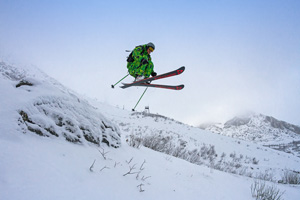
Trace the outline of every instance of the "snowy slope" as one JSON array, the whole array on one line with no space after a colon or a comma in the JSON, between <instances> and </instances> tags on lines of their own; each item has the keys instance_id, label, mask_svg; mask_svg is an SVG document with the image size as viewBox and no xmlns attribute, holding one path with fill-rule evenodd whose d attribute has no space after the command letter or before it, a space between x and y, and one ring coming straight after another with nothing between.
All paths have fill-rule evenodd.
<instances>
[{"instance_id":1,"label":"snowy slope","mask_svg":"<svg viewBox=\"0 0 300 200\"><path fill-rule=\"evenodd\" d=\"M94 105L102 109L104 115L119 125L123 133L123 137L128 140L129 144L133 137L137 140L140 138L148 139L157 143L161 143L163 147L158 147L158 151L187 160L198 165L203 165L207 167L248 177L256 177L266 173L272 175L274 181L280 181L282 172L286 169L299 172L300 171L299 160L297 157L262 146L257 144L228 137L202 130L198 128L189 126L162 116L144 113L129 113L126 111L121 111L117 108L106 111L105 105L100 103Z\"/></svg>"},{"instance_id":2,"label":"snowy slope","mask_svg":"<svg viewBox=\"0 0 300 200\"><path fill-rule=\"evenodd\" d=\"M26 70L10 66L2 62L0 66L0 91L2 95L0 99L0 199L12 200L17 199L90 199L228 199L232 200L253 199L251 192L251 186L254 181L253 177L260 178L266 174L271 177L267 183L284 192L283 199L299 199L300 193L300 186L275 184L282 179L282 173L286 171L300 171L300 158L259 145L223 136L186 125L163 116L154 114L136 113L109 106L99 102L85 98L71 91L38 70ZM23 82L19 88L15 86Z\"/></svg>"},{"instance_id":3,"label":"snowy slope","mask_svg":"<svg viewBox=\"0 0 300 200\"><path fill-rule=\"evenodd\" d=\"M0 61L0 71L1 91L2 97L0 101L2 115L7 117L1 121L1 125L4 129L5 134L11 137L11 132L31 133L51 138L55 137L64 138L68 141L82 144L91 143L100 144L100 142L104 142L113 147L119 147L120 143L120 134L118 128L104 117L93 107L84 100L80 99L72 92L37 69L21 69L8 65Z\"/></svg>"}]
</instances>

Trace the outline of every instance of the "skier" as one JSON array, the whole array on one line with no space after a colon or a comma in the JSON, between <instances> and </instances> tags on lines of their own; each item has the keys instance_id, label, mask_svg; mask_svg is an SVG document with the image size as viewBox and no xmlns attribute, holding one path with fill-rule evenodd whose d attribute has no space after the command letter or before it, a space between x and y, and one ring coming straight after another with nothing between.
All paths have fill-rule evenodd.
<instances>
[{"instance_id":1,"label":"skier","mask_svg":"<svg viewBox=\"0 0 300 200\"><path fill-rule=\"evenodd\" d=\"M142 45L135 47L135 48L130 54L127 60L127 67L129 74L135 78L135 81L141 80L150 76L155 76L158 74L153 70L154 66L150 55L154 50L156 46L152 43L150 42L147 44Z\"/></svg>"}]
</instances>

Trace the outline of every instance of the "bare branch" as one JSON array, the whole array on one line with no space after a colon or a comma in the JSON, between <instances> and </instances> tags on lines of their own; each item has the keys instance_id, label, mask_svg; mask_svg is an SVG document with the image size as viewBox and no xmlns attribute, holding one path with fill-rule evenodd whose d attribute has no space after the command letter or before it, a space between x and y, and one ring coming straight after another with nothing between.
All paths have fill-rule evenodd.
<instances>
[{"instance_id":1,"label":"bare branch","mask_svg":"<svg viewBox=\"0 0 300 200\"><path fill-rule=\"evenodd\" d=\"M122 176L125 176L129 174L136 174L140 172L132 172L135 168L136 164L132 165L134 166L129 166L129 171Z\"/></svg>"},{"instance_id":2,"label":"bare branch","mask_svg":"<svg viewBox=\"0 0 300 200\"><path fill-rule=\"evenodd\" d=\"M105 160L107 159L106 156L107 153L110 153L108 152L104 152L106 151L104 149L100 147L102 150L103 151L98 150Z\"/></svg>"},{"instance_id":3,"label":"bare branch","mask_svg":"<svg viewBox=\"0 0 300 200\"><path fill-rule=\"evenodd\" d=\"M126 159L127 164L130 164L133 159L133 156L128 162Z\"/></svg>"},{"instance_id":4,"label":"bare branch","mask_svg":"<svg viewBox=\"0 0 300 200\"><path fill-rule=\"evenodd\" d=\"M148 177L143 176L142 179L142 181L144 181L152 176L146 176Z\"/></svg>"},{"instance_id":5,"label":"bare branch","mask_svg":"<svg viewBox=\"0 0 300 200\"><path fill-rule=\"evenodd\" d=\"M91 172L93 172L93 168L96 160L96 158L93 163L90 167L91 168L89 168Z\"/></svg>"},{"instance_id":6,"label":"bare branch","mask_svg":"<svg viewBox=\"0 0 300 200\"><path fill-rule=\"evenodd\" d=\"M138 172L136 176L136 180L139 180L139 177L141 172L142 171Z\"/></svg>"},{"instance_id":7,"label":"bare branch","mask_svg":"<svg viewBox=\"0 0 300 200\"><path fill-rule=\"evenodd\" d=\"M143 168L143 167L146 162L145 159L144 161L140 167L140 170L144 170L146 168Z\"/></svg>"},{"instance_id":8,"label":"bare branch","mask_svg":"<svg viewBox=\"0 0 300 200\"><path fill-rule=\"evenodd\" d=\"M115 162L114 167L115 169L116 167L116 166L120 164L120 162Z\"/></svg>"},{"instance_id":9,"label":"bare branch","mask_svg":"<svg viewBox=\"0 0 300 200\"><path fill-rule=\"evenodd\" d=\"M111 169L109 167L105 166L101 169L100 168L100 172L105 169Z\"/></svg>"}]
</instances>

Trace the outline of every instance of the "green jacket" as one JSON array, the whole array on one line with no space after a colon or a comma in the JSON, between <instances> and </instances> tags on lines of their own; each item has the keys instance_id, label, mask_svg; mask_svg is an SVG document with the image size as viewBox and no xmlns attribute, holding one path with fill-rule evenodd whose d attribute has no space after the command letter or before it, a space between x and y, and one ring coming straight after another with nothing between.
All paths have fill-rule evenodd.
<instances>
[{"instance_id":1,"label":"green jacket","mask_svg":"<svg viewBox=\"0 0 300 200\"><path fill-rule=\"evenodd\" d=\"M150 76L153 71L154 67L153 63L151 59L151 56L148 54L146 45L136 46L135 48L132 52L131 56L132 58L131 62L128 62L127 65L128 71L130 74L130 75L134 77L139 76L143 76L146 78Z\"/></svg>"}]
</instances>

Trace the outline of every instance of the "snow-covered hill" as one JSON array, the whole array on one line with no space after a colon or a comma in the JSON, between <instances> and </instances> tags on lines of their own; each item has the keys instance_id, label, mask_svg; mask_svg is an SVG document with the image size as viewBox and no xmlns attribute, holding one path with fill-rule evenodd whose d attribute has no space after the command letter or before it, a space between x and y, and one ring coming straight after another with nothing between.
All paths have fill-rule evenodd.
<instances>
[{"instance_id":1,"label":"snow-covered hill","mask_svg":"<svg viewBox=\"0 0 300 200\"><path fill-rule=\"evenodd\" d=\"M300 156L300 127L283 121L278 120L272 117L259 114L251 114L246 116L240 117L236 117L230 120L223 124L213 124L205 125L201 126L202 129L227 136L257 143L263 145L279 150L294 154L295 155Z\"/></svg>"},{"instance_id":2,"label":"snow-covered hill","mask_svg":"<svg viewBox=\"0 0 300 200\"><path fill-rule=\"evenodd\" d=\"M1 127L5 129L5 134L9 135L14 131L27 134L31 133L46 137L55 137L64 138L68 141L81 144L90 142L91 143L99 144L102 142L114 147L119 147L120 143L120 133L117 127L99 113L95 107L93 107L86 101L77 97L75 93L69 90L56 81L37 69L26 70L17 68L6 64L0 61L0 83L2 97L0 102L1 108L1 114L5 116L5 120L1 119Z\"/></svg>"},{"instance_id":3,"label":"snow-covered hill","mask_svg":"<svg viewBox=\"0 0 300 200\"><path fill-rule=\"evenodd\" d=\"M261 180L260 185L265 184L280 194L285 191L281 199L299 199L300 193L300 187L296 185L278 184L278 182L287 183L286 176L296 177L300 170L300 158L283 152L276 151L258 144L224 136L184 124L158 114L143 113L124 110L89 99L83 97L70 90L38 70L19 68L0 62L0 170L0 199L12 200L17 199L81 199L173 199L210 199L251 200L256 193L251 191L251 186L255 186L255 179Z\"/></svg>"}]
</instances>

